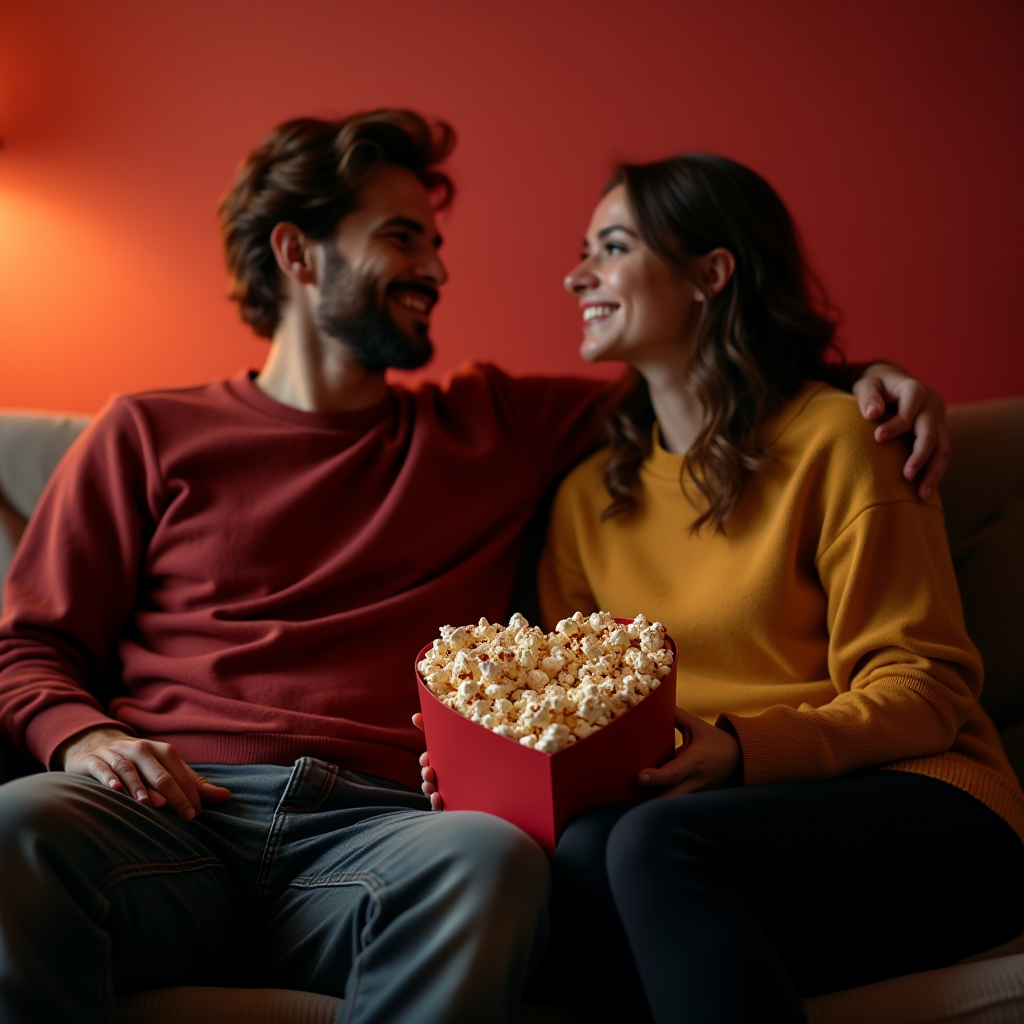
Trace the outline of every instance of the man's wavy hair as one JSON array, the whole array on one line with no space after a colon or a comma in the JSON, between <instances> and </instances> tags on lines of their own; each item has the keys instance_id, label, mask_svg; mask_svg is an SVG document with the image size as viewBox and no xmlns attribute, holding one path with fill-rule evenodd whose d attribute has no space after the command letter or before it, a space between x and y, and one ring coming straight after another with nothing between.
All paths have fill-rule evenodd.
<instances>
[{"instance_id":1,"label":"man's wavy hair","mask_svg":"<svg viewBox=\"0 0 1024 1024\"><path fill-rule=\"evenodd\" d=\"M427 119L407 109L382 109L332 121L309 118L293 119L275 128L243 162L232 185L217 207L230 283L229 297L238 303L241 317L262 337L272 337L278 324L281 281L269 238L275 224L286 221L297 225L311 240L324 240L332 235L340 219L357 208L359 191L381 165L390 164L409 169L435 196L438 209L450 204L455 191L451 179L436 168L454 149L455 133L445 121Z\"/></svg>"},{"instance_id":2,"label":"man's wavy hair","mask_svg":"<svg viewBox=\"0 0 1024 1024\"><path fill-rule=\"evenodd\" d=\"M648 164L620 166L606 191L623 184L643 242L666 264L703 287L693 261L716 248L726 248L735 258L735 271L723 290L704 304L686 384L707 413L703 427L687 454L680 486L700 512L691 529L696 533L706 524L723 534L750 476L770 462L771 454L761 430L765 421L796 393L802 382L820 375L823 362L843 359L834 345L837 318L820 283L804 262L795 228L785 205L764 179L739 163L716 155L689 154ZM603 473L612 502L602 512L602 520L635 510L636 482L642 461L650 454L655 416L645 380L630 370L604 423L604 440L611 450Z\"/></svg>"}]
</instances>

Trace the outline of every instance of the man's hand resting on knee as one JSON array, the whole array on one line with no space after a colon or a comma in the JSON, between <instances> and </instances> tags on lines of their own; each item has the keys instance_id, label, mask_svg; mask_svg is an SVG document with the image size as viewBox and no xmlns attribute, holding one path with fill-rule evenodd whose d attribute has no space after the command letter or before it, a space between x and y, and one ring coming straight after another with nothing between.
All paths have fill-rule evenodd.
<instances>
[{"instance_id":1,"label":"man's hand resting on knee","mask_svg":"<svg viewBox=\"0 0 1024 1024\"><path fill-rule=\"evenodd\" d=\"M167 806L185 820L191 820L201 813L203 800L220 803L230 798L230 790L208 782L183 761L174 747L170 744L134 737L119 729L111 727L99 727L79 734L67 741L55 752L54 763L69 773L90 776L113 789L132 796L141 803L158 808Z\"/></svg>"}]
</instances>

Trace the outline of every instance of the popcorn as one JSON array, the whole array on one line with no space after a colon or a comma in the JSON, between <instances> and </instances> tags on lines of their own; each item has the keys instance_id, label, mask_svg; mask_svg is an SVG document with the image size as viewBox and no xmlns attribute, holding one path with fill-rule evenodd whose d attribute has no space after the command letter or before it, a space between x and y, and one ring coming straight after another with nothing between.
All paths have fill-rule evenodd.
<instances>
[{"instance_id":1,"label":"popcorn","mask_svg":"<svg viewBox=\"0 0 1024 1024\"><path fill-rule=\"evenodd\" d=\"M665 645L666 627L639 614L629 625L618 624L608 612L599 611L585 617L580 611L558 623L555 631L547 635L516 612L505 627L481 618L476 626L441 626L439 636L416 667L428 688L449 708L508 739L546 753L554 753L592 734L648 695L671 670L673 651Z\"/></svg>"}]
</instances>

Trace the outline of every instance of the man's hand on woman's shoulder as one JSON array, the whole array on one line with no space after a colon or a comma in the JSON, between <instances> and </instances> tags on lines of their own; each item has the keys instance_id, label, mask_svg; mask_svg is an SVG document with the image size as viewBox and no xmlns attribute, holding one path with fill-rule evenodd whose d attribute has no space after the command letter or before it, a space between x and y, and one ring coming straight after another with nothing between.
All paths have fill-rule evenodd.
<instances>
[{"instance_id":1,"label":"man's hand on woman's shoulder","mask_svg":"<svg viewBox=\"0 0 1024 1024\"><path fill-rule=\"evenodd\" d=\"M863 417L871 421L883 418L887 410L893 413L875 429L875 441L884 442L912 431L914 436L913 449L904 467L904 475L907 480L919 479L918 496L926 500L943 478L949 465L951 447L944 402L938 392L913 377L900 367L889 362L877 362L870 365L852 389Z\"/></svg>"},{"instance_id":2,"label":"man's hand on woman's shoulder","mask_svg":"<svg viewBox=\"0 0 1024 1024\"><path fill-rule=\"evenodd\" d=\"M135 737L116 727L96 727L74 736L59 747L54 756L54 762L68 773L90 776L112 789L129 795L141 803L156 808L167 806L187 822L201 813L203 800L223 802L230 798L230 790L211 783L185 763L171 744Z\"/></svg>"}]
</instances>

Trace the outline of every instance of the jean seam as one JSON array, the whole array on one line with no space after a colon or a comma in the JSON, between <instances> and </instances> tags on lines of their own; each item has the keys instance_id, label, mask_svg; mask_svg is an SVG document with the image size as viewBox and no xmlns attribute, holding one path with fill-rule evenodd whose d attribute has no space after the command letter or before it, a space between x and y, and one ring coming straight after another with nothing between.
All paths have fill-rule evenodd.
<instances>
[{"instance_id":1,"label":"jean seam","mask_svg":"<svg viewBox=\"0 0 1024 1024\"><path fill-rule=\"evenodd\" d=\"M258 912L260 900L265 886L267 874L281 844L284 825L284 815L290 813L309 813L318 808L326 799L333 787L338 771L337 765L328 764L324 781L316 800L305 809L298 809L284 802L291 793L301 788L311 766L310 759L302 758L297 761L274 814L261 857L252 895L252 912L254 919Z\"/></svg>"},{"instance_id":2,"label":"jean seam","mask_svg":"<svg viewBox=\"0 0 1024 1024\"><path fill-rule=\"evenodd\" d=\"M363 954L370 943L368 939L368 931L379 915L381 910L380 900L378 894L384 886L380 879L373 876L380 885L377 889L368 886L373 907L373 911L360 933L360 944L359 953L354 959L346 986L345 996L341 1009L342 1015L336 1024L343 1024L351 1019L355 1010L362 977L361 967ZM365 884L365 879L359 879L348 884Z\"/></svg>"},{"instance_id":3,"label":"jean seam","mask_svg":"<svg viewBox=\"0 0 1024 1024\"><path fill-rule=\"evenodd\" d=\"M332 790L335 782L338 770L337 765L330 764L320 791L315 801L309 806L301 808L290 805L284 805L279 808L279 813L310 813L316 811L324 802Z\"/></svg>"},{"instance_id":4,"label":"jean seam","mask_svg":"<svg viewBox=\"0 0 1024 1024\"><path fill-rule=\"evenodd\" d=\"M224 869L224 865L215 857L208 856L194 858L187 860L165 861L151 861L120 865L107 871L96 883L96 888L104 894L118 884L129 879L154 874L179 874L214 868Z\"/></svg>"},{"instance_id":5,"label":"jean seam","mask_svg":"<svg viewBox=\"0 0 1024 1024\"><path fill-rule=\"evenodd\" d=\"M386 883L378 875L371 871L365 872L342 872L328 875L306 876L298 876L289 883L289 887L305 889L311 889L325 887L337 887L352 884L364 884L372 893L376 893L385 887Z\"/></svg>"}]
</instances>

